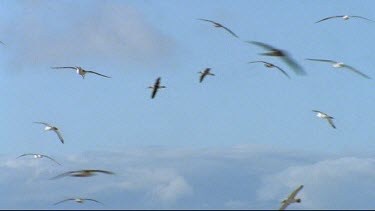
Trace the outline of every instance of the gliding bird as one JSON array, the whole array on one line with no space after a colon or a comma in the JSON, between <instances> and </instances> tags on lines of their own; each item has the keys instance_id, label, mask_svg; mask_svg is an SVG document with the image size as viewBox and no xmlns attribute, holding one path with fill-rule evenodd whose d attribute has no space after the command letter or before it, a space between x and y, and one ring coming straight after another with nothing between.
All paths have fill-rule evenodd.
<instances>
[{"instance_id":1,"label":"gliding bird","mask_svg":"<svg viewBox=\"0 0 375 211\"><path fill-rule=\"evenodd\" d=\"M54 131L57 135L61 142L64 144L64 140L58 128L47 123L41 122L33 122L37 124L42 124L46 126L44 130L47 131Z\"/></svg>"},{"instance_id":2,"label":"gliding bird","mask_svg":"<svg viewBox=\"0 0 375 211\"><path fill-rule=\"evenodd\" d=\"M94 201L94 202L102 204L102 203L94 199L84 198L68 198L70 199L66 199L58 202L53 205L55 205L68 201L72 200L73 201L77 202L78 203L84 203L86 201Z\"/></svg>"},{"instance_id":3,"label":"gliding bird","mask_svg":"<svg viewBox=\"0 0 375 211\"><path fill-rule=\"evenodd\" d=\"M203 71L198 71L200 72L197 72L201 74L200 79L200 83L204 80L205 76L210 75L211 76L215 76L215 74L211 73L210 70L212 68L207 68Z\"/></svg>"},{"instance_id":4,"label":"gliding bird","mask_svg":"<svg viewBox=\"0 0 375 211\"><path fill-rule=\"evenodd\" d=\"M100 170L88 170L84 169L86 170L81 170L65 172L65 173L58 175L50 179L55 179L67 176L76 177L88 177L96 175L96 173L102 173L109 174L113 175L114 173L110 171Z\"/></svg>"},{"instance_id":5,"label":"gliding bird","mask_svg":"<svg viewBox=\"0 0 375 211\"><path fill-rule=\"evenodd\" d=\"M253 61L251 62L247 62L250 63L263 63L265 67L270 68L277 68L279 70L286 76L290 79L290 77L284 70L277 66L271 63L263 61Z\"/></svg>"},{"instance_id":6,"label":"gliding bird","mask_svg":"<svg viewBox=\"0 0 375 211\"><path fill-rule=\"evenodd\" d=\"M330 116L327 114L317 110L312 110L312 111L317 113L317 117L326 119L330 125L334 128L336 128L334 124L333 123L332 119L335 119L331 116Z\"/></svg>"},{"instance_id":7,"label":"gliding bird","mask_svg":"<svg viewBox=\"0 0 375 211\"><path fill-rule=\"evenodd\" d=\"M295 197L299 191L303 188L303 185L301 185L291 193L288 198L282 201L283 204L282 205L279 209L280 210L285 210L287 207L288 206L293 203L300 203L301 201L301 199L299 198L296 199Z\"/></svg>"},{"instance_id":8,"label":"gliding bird","mask_svg":"<svg viewBox=\"0 0 375 211\"><path fill-rule=\"evenodd\" d=\"M372 20L368 19L361 16L357 16L343 15L339 15L337 16L333 16L325 18L322 19L314 23L317 23L327 20L335 18L342 18L344 20L348 20L350 18L358 18L363 19L365 20L375 22Z\"/></svg>"},{"instance_id":9,"label":"gliding bird","mask_svg":"<svg viewBox=\"0 0 375 211\"><path fill-rule=\"evenodd\" d=\"M27 153L22 155L21 155L17 157L17 159L24 156L32 155L35 159L39 159L45 157L53 161L59 165L61 165L61 164L52 158L46 155L38 154L31 153Z\"/></svg>"},{"instance_id":10,"label":"gliding bird","mask_svg":"<svg viewBox=\"0 0 375 211\"><path fill-rule=\"evenodd\" d=\"M200 20L210 22L214 24L214 27L222 28L224 29L237 38L239 38L235 33L228 28L219 23L216 22L211 20L203 19L197 19Z\"/></svg>"},{"instance_id":11,"label":"gliding bird","mask_svg":"<svg viewBox=\"0 0 375 211\"><path fill-rule=\"evenodd\" d=\"M76 70L77 74L81 75L83 79L84 79L84 78L87 72L88 73L92 73L103 77L110 78L112 77L110 77L105 75L92 71L85 70L82 68L78 66L73 67L71 66L67 67L50 67L53 69L72 69Z\"/></svg>"},{"instance_id":12,"label":"gliding bird","mask_svg":"<svg viewBox=\"0 0 375 211\"><path fill-rule=\"evenodd\" d=\"M155 97L158 90L158 89L165 88L167 87L163 86L160 86L161 77L158 77L153 86L149 86L148 88L153 89L153 91L151 97L153 99Z\"/></svg>"}]
</instances>

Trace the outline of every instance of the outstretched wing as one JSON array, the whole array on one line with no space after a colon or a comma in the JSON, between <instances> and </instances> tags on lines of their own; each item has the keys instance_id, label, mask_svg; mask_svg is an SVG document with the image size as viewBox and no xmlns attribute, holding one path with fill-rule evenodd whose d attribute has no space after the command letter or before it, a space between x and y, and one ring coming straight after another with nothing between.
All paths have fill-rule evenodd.
<instances>
[{"instance_id":1,"label":"outstretched wing","mask_svg":"<svg viewBox=\"0 0 375 211\"><path fill-rule=\"evenodd\" d=\"M244 41L248 43L254 44L268 50L275 51L279 51L279 49L276 49L276 48L272 46L261 42L253 41Z\"/></svg>"},{"instance_id":2,"label":"outstretched wing","mask_svg":"<svg viewBox=\"0 0 375 211\"><path fill-rule=\"evenodd\" d=\"M274 67L281 71L284 75L290 79L290 76L281 68L280 67L273 64L272 64Z\"/></svg>"},{"instance_id":3,"label":"outstretched wing","mask_svg":"<svg viewBox=\"0 0 375 211\"><path fill-rule=\"evenodd\" d=\"M335 125L333 123L332 119L328 117L329 118L326 118L328 122L332 127L336 129Z\"/></svg>"},{"instance_id":4,"label":"outstretched wing","mask_svg":"<svg viewBox=\"0 0 375 211\"><path fill-rule=\"evenodd\" d=\"M333 16L322 19L314 23L318 23L329 19L335 18L339 18L344 16L342 15L338 16Z\"/></svg>"},{"instance_id":5,"label":"outstretched wing","mask_svg":"<svg viewBox=\"0 0 375 211\"><path fill-rule=\"evenodd\" d=\"M284 210L288 207L286 206L289 206L290 203L285 202L281 202L283 203L281 207L280 206L279 210Z\"/></svg>"},{"instance_id":6,"label":"outstretched wing","mask_svg":"<svg viewBox=\"0 0 375 211\"><path fill-rule=\"evenodd\" d=\"M93 201L97 203L104 204L94 199L82 199L88 201Z\"/></svg>"},{"instance_id":7,"label":"outstretched wing","mask_svg":"<svg viewBox=\"0 0 375 211\"><path fill-rule=\"evenodd\" d=\"M200 20L210 22L214 24L218 27L222 27L223 28L231 34L237 38L239 37L233 32L233 31L226 27L221 24L211 20L205 19L197 19Z\"/></svg>"},{"instance_id":8,"label":"outstretched wing","mask_svg":"<svg viewBox=\"0 0 375 211\"><path fill-rule=\"evenodd\" d=\"M236 35L233 31L228 28L224 26L221 27L223 28L235 37L238 38L239 38L238 35Z\"/></svg>"},{"instance_id":9,"label":"outstretched wing","mask_svg":"<svg viewBox=\"0 0 375 211\"><path fill-rule=\"evenodd\" d=\"M368 79L372 79L370 77L363 73L358 70L357 70L354 68L348 65L344 65L344 67L345 67L362 76Z\"/></svg>"},{"instance_id":10,"label":"outstretched wing","mask_svg":"<svg viewBox=\"0 0 375 211\"><path fill-rule=\"evenodd\" d=\"M103 170L89 170L87 171L94 172L98 172L108 174L112 174L113 176L114 172Z\"/></svg>"},{"instance_id":11,"label":"outstretched wing","mask_svg":"<svg viewBox=\"0 0 375 211\"><path fill-rule=\"evenodd\" d=\"M366 20L373 22L375 21L361 16L349 16L352 17L358 18Z\"/></svg>"},{"instance_id":12,"label":"outstretched wing","mask_svg":"<svg viewBox=\"0 0 375 211\"><path fill-rule=\"evenodd\" d=\"M49 124L44 122L32 122L38 124L42 124L46 126L53 127Z\"/></svg>"},{"instance_id":13,"label":"outstretched wing","mask_svg":"<svg viewBox=\"0 0 375 211\"><path fill-rule=\"evenodd\" d=\"M74 198L71 198L67 199L60 201L56 203L53 204L56 205L70 200L76 200Z\"/></svg>"},{"instance_id":14,"label":"outstretched wing","mask_svg":"<svg viewBox=\"0 0 375 211\"><path fill-rule=\"evenodd\" d=\"M70 66L69 66L66 66L62 67L50 67L53 69L74 69L74 70L78 68Z\"/></svg>"},{"instance_id":15,"label":"outstretched wing","mask_svg":"<svg viewBox=\"0 0 375 211\"><path fill-rule=\"evenodd\" d=\"M53 161L59 165L62 165L54 159L49 156L45 155L41 155L44 157L48 158Z\"/></svg>"},{"instance_id":16,"label":"outstretched wing","mask_svg":"<svg viewBox=\"0 0 375 211\"><path fill-rule=\"evenodd\" d=\"M332 63L338 63L336 61L330 60L316 59L311 59L307 58L306 60L313 61L323 62Z\"/></svg>"},{"instance_id":17,"label":"outstretched wing","mask_svg":"<svg viewBox=\"0 0 375 211\"><path fill-rule=\"evenodd\" d=\"M105 75L92 71L86 71L84 72L91 73L104 77L108 78L112 78L110 77Z\"/></svg>"},{"instance_id":18,"label":"outstretched wing","mask_svg":"<svg viewBox=\"0 0 375 211\"><path fill-rule=\"evenodd\" d=\"M67 176L73 173L78 172L76 171L68 171L70 172L66 172L58 175L52 178L49 179L51 180L56 179Z\"/></svg>"},{"instance_id":19,"label":"outstretched wing","mask_svg":"<svg viewBox=\"0 0 375 211\"><path fill-rule=\"evenodd\" d=\"M219 26L223 26L222 25L214 21L206 19L197 19L200 20L210 22Z\"/></svg>"},{"instance_id":20,"label":"outstretched wing","mask_svg":"<svg viewBox=\"0 0 375 211\"><path fill-rule=\"evenodd\" d=\"M27 154L23 154L17 157L16 159L17 159L24 156L31 155L36 155L32 153L25 153Z\"/></svg>"},{"instance_id":21,"label":"outstretched wing","mask_svg":"<svg viewBox=\"0 0 375 211\"><path fill-rule=\"evenodd\" d=\"M304 75L307 73L303 70L302 66L301 66L290 57L291 56L286 55L281 58L285 61L283 62L285 62L293 69L295 73L300 75Z\"/></svg>"},{"instance_id":22,"label":"outstretched wing","mask_svg":"<svg viewBox=\"0 0 375 211\"><path fill-rule=\"evenodd\" d=\"M202 73L200 77L200 83L203 81L206 75L205 73Z\"/></svg>"},{"instance_id":23,"label":"outstretched wing","mask_svg":"<svg viewBox=\"0 0 375 211\"><path fill-rule=\"evenodd\" d=\"M300 185L299 187L292 192L288 198L289 199L294 199L297 194L303 187L303 185Z\"/></svg>"},{"instance_id":24,"label":"outstretched wing","mask_svg":"<svg viewBox=\"0 0 375 211\"><path fill-rule=\"evenodd\" d=\"M60 132L58 131L60 130L54 130L54 131L57 135L59 139L62 143L63 144L64 144L64 140Z\"/></svg>"}]
</instances>

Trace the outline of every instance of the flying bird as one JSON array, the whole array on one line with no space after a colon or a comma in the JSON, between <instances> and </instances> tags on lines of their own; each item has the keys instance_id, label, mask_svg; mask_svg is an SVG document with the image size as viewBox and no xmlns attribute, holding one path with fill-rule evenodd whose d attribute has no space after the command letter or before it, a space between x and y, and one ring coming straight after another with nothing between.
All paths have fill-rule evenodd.
<instances>
[{"instance_id":1,"label":"flying bird","mask_svg":"<svg viewBox=\"0 0 375 211\"><path fill-rule=\"evenodd\" d=\"M114 173L110 171L100 170L88 170L84 169L86 170L81 170L65 172L65 173L58 175L50 179L55 179L67 176L76 177L88 177L96 175L96 173L100 173L109 174L113 175Z\"/></svg>"},{"instance_id":2,"label":"flying bird","mask_svg":"<svg viewBox=\"0 0 375 211\"><path fill-rule=\"evenodd\" d=\"M317 113L317 117L326 119L331 126L335 129L336 128L334 124L333 123L332 119L335 119L331 116L330 116L327 114L317 110L312 110L312 111Z\"/></svg>"},{"instance_id":3,"label":"flying bird","mask_svg":"<svg viewBox=\"0 0 375 211\"><path fill-rule=\"evenodd\" d=\"M72 200L73 201L77 202L78 203L84 203L86 201L94 201L94 202L102 204L102 203L94 199L84 198L69 198L58 202L53 205L55 205L68 201Z\"/></svg>"},{"instance_id":4,"label":"flying bird","mask_svg":"<svg viewBox=\"0 0 375 211\"><path fill-rule=\"evenodd\" d=\"M63 144L64 144L64 140L60 132L59 133L59 129L56 127L44 122L33 122L37 124L42 124L46 126L44 130L47 131L53 131L55 132L62 143Z\"/></svg>"},{"instance_id":5,"label":"flying bird","mask_svg":"<svg viewBox=\"0 0 375 211\"><path fill-rule=\"evenodd\" d=\"M77 74L81 75L84 80L86 74L88 73L92 73L103 77L110 78L112 77L110 77L105 75L92 71L85 70L82 68L78 66L72 67L73 66L70 66L66 67L50 67L53 69L72 69L76 70Z\"/></svg>"},{"instance_id":6,"label":"flying bird","mask_svg":"<svg viewBox=\"0 0 375 211\"><path fill-rule=\"evenodd\" d=\"M295 197L299 191L303 188L303 185L301 185L291 193L288 198L282 201L282 206L278 209L281 210L285 210L290 204L295 203L300 203L301 201L301 199L299 198L295 198Z\"/></svg>"},{"instance_id":7,"label":"flying bird","mask_svg":"<svg viewBox=\"0 0 375 211\"><path fill-rule=\"evenodd\" d=\"M234 36L234 37L239 38L235 33L228 28L226 27L221 24L211 20L203 19L197 19L200 20L210 22L214 24L214 27L222 28L224 29Z\"/></svg>"},{"instance_id":8,"label":"flying bird","mask_svg":"<svg viewBox=\"0 0 375 211\"><path fill-rule=\"evenodd\" d=\"M153 91L151 97L153 99L155 97L158 90L158 89L165 88L167 87L163 86L160 86L161 77L158 77L155 82L153 86L149 86L148 88L153 89Z\"/></svg>"},{"instance_id":9,"label":"flying bird","mask_svg":"<svg viewBox=\"0 0 375 211\"><path fill-rule=\"evenodd\" d=\"M365 20L374 22L374 21L367 18L361 16L357 16L343 15L339 15L337 16L333 16L325 18L322 19L314 23L317 23L327 20L335 18L342 18L343 20L347 20L351 18L358 18L363 19Z\"/></svg>"},{"instance_id":10,"label":"flying bird","mask_svg":"<svg viewBox=\"0 0 375 211\"><path fill-rule=\"evenodd\" d=\"M332 60L314 59L307 59L305 60L313 61L322 62L331 63L334 68L346 68L360 75L365 78L370 79L371 79L370 77L356 69L352 67L341 62L337 62Z\"/></svg>"},{"instance_id":11,"label":"flying bird","mask_svg":"<svg viewBox=\"0 0 375 211\"><path fill-rule=\"evenodd\" d=\"M253 61L251 62L247 62L250 63L263 63L265 67L270 68L276 68L281 71L284 75L290 79L290 77L284 70L277 66L271 63L263 61Z\"/></svg>"},{"instance_id":12,"label":"flying bird","mask_svg":"<svg viewBox=\"0 0 375 211\"><path fill-rule=\"evenodd\" d=\"M207 75L214 76L216 75L210 72L210 70L211 68L206 68L205 70L197 72L201 74L200 79L200 84L202 82Z\"/></svg>"},{"instance_id":13,"label":"flying bird","mask_svg":"<svg viewBox=\"0 0 375 211\"><path fill-rule=\"evenodd\" d=\"M54 159L49 156L40 154L28 153L21 155L16 158L19 158L25 156L31 155L32 156L36 159L44 158L45 157L53 161L59 165L62 165Z\"/></svg>"},{"instance_id":14,"label":"flying bird","mask_svg":"<svg viewBox=\"0 0 375 211\"><path fill-rule=\"evenodd\" d=\"M245 42L250 43L261 47L267 50L271 51L271 52L259 54L261 55L270 56L274 56L279 57L288 65L294 70L296 74L303 75L305 75L306 74L302 67L292 59L288 52L284 51L286 50L281 50L267 44L261 42L251 41L247 41Z\"/></svg>"}]
</instances>

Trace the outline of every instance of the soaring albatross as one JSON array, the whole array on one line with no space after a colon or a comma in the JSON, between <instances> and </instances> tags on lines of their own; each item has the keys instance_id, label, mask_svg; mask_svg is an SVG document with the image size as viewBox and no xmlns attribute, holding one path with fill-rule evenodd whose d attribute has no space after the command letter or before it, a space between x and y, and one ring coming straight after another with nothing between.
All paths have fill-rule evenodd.
<instances>
[{"instance_id":1,"label":"soaring albatross","mask_svg":"<svg viewBox=\"0 0 375 211\"><path fill-rule=\"evenodd\" d=\"M47 131L54 131L57 135L59 139L62 143L63 144L64 144L64 140L60 132L59 133L59 129L55 126L50 125L49 123L41 122L33 122L37 124L42 124L46 126L44 130Z\"/></svg>"},{"instance_id":2,"label":"soaring albatross","mask_svg":"<svg viewBox=\"0 0 375 211\"><path fill-rule=\"evenodd\" d=\"M225 30L234 36L234 37L239 38L235 33L228 28L217 22L211 20L205 19L197 19L200 20L213 23L214 25L214 27L221 28L225 29Z\"/></svg>"},{"instance_id":3,"label":"soaring albatross","mask_svg":"<svg viewBox=\"0 0 375 211\"><path fill-rule=\"evenodd\" d=\"M81 75L84 80L86 74L88 73L92 73L103 77L110 78L111 78L111 77L101 74L97 72L86 70L81 67L77 66L67 66L63 67L50 67L53 69L71 69L76 70L77 74Z\"/></svg>"},{"instance_id":4,"label":"soaring albatross","mask_svg":"<svg viewBox=\"0 0 375 211\"><path fill-rule=\"evenodd\" d=\"M290 204L295 203L300 203L301 201L301 199L299 198L295 198L295 197L299 191L303 188L303 185L301 185L291 193L288 198L282 201L282 206L278 209L281 210L285 210Z\"/></svg>"},{"instance_id":5,"label":"soaring albatross","mask_svg":"<svg viewBox=\"0 0 375 211\"><path fill-rule=\"evenodd\" d=\"M361 16L349 15L335 15L337 16L332 16L324 18L314 23L317 23L331 19L336 18L342 18L343 20L347 20L351 18L358 18L363 19L365 20L375 22L372 20Z\"/></svg>"}]
</instances>

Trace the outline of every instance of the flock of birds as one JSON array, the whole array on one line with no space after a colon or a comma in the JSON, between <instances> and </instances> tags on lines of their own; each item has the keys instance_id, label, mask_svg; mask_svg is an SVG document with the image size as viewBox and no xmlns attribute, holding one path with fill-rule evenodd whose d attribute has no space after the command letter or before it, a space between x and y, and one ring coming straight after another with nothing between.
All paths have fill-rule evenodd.
<instances>
[{"instance_id":1,"label":"flock of birds","mask_svg":"<svg viewBox=\"0 0 375 211\"><path fill-rule=\"evenodd\" d=\"M265 43L254 41L244 41L244 42L258 46L268 51L259 55L278 57L284 62L298 75L305 75L306 73L300 65L292 59L291 55L287 51L277 48ZM88 177L96 175L98 173L111 175L115 174L111 171L96 169L82 169L84 170L69 171L56 176L50 179L56 179L67 176L74 177ZM351 66L344 64L344 63L331 60L306 58L306 60L316 62L330 63L335 68L346 68L367 79L370 79L370 77ZM53 69L69 69L73 70L84 79L86 74L89 73L108 78L112 77L93 71L86 70L78 66L60 66L58 67L50 67ZM283 210L293 203L300 203L301 199L295 197L303 187L303 185L299 185L285 200L282 201L282 206L278 209ZM64 144L64 138L57 127L45 122L33 122L37 124L41 124L45 126L44 131L53 131L57 136L61 143ZM270 68L275 68L288 78L290 79L290 77L286 71L279 66L263 60L259 60L255 61L251 61L248 63L259 63L264 64L265 67ZM371 20L361 16L341 15L324 18L314 23L318 23L336 18L342 18L343 20L347 20L351 18L357 18L374 22ZM158 77L155 81L153 85L149 86L148 88L152 89L151 98L154 99L159 89L167 88L161 85L161 77ZM48 155L31 153L27 153L19 156L17 158L28 156L31 156L36 159L46 158L52 161L58 165L62 165L60 163ZM313 110L318 118L326 119L332 128L336 128L333 122L333 117L323 112L317 110ZM78 203L82 203L86 201L90 201L100 203L99 200L87 198L68 198L61 201L54 203L54 205L70 201L73 201ZM218 22L206 19L197 19L203 21L213 23L215 27L222 28L238 39L240 37L231 30ZM199 81L201 84L206 77L207 76L215 76L215 74L211 73L211 68L207 68L198 72L200 74ZM4 45L4 43L0 41L0 43Z\"/></svg>"}]
</instances>

